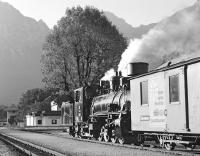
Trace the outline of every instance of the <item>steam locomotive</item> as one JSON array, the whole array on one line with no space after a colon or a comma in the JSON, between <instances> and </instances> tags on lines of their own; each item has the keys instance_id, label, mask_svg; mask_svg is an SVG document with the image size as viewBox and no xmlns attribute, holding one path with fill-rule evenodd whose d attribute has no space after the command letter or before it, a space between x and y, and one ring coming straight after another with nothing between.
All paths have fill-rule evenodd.
<instances>
[{"instance_id":1,"label":"steam locomotive","mask_svg":"<svg viewBox=\"0 0 200 156\"><path fill-rule=\"evenodd\" d=\"M148 72L148 64L143 62L133 63L129 64L129 73L128 77L123 77L120 72L113 76L111 81L101 81L100 87L85 87L79 88L74 91L74 102L63 102L61 110L63 124L69 128L69 133L73 136L84 138L96 139L107 142L111 141L114 143L119 142L120 144L129 143L142 144L147 140L153 140L159 143L168 150L171 150L175 148L176 144L181 144L188 148L194 149L196 145L200 145L200 95L200 73L195 72L200 70L200 58L193 58L195 59L183 60L173 60L150 72Z\"/></svg>"}]
</instances>

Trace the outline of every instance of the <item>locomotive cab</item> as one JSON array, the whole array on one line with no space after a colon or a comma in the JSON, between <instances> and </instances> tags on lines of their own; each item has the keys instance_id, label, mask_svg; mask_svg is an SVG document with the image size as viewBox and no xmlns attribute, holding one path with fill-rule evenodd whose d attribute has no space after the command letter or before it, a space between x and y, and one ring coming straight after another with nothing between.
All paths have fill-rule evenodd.
<instances>
[{"instance_id":1,"label":"locomotive cab","mask_svg":"<svg viewBox=\"0 0 200 156\"><path fill-rule=\"evenodd\" d=\"M91 106L93 97L97 94L97 92L98 86L91 87L87 86L89 87L82 87L75 90L74 91L74 111L74 128L75 132L74 132L77 136L82 137L91 137L90 135L89 124L90 120L89 122L90 110Z\"/></svg>"}]
</instances>

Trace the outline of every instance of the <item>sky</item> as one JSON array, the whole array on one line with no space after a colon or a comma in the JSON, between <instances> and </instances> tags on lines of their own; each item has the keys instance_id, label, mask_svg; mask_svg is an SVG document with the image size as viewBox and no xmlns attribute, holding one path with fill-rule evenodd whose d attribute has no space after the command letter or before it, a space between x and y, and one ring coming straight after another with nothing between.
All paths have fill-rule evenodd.
<instances>
[{"instance_id":1,"label":"sky","mask_svg":"<svg viewBox=\"0 0 200 156\"><path fill-rule=\"evenodd\" d=\"M88 5L93 6L101 10L105 11L109 11L122 18L128 23L135 27L136 27L142 24L149 24L155 22L157 22L181 9L194 4L196 0L1 0L7 2L14 6L17 9L25 16L31 17L37 20L42 19L51 29L63 15L64 16L66 8L70 8L77 5L84 6Z\"/></svg>"}]
</instances>

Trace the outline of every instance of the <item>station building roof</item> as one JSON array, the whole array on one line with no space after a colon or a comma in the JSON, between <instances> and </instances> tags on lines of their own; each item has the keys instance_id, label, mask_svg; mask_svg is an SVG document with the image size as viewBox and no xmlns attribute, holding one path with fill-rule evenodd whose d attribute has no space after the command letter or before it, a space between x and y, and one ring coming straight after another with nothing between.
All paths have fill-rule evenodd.
<instances>
[{"instance_id":1,"label":"station building roof","mask_svg":"<svg viewBox=\"0 0 200 156\"><path fill-rule=\"evenodd\" d=\"M37 112L32 112L31 115L35 114L33 115L38 116L43 116L41 115L46 116L61 116L61 111L55 111L43 112L39 111Z\"/></svg>"},{"instance_id":2,"label":"station building roof","mask_svg":"<svg viewBox=\"0 0 200 156\"><path fill-rule=\"evenodd\" d=\"M61 111L50 111L52 112L47 112L43 113L43 116L61 116Z\"/></svg>"},{"instance_id":3,"label":"station building roof","mask_svg":"<svg viewBox=\"0 0 200 156\"><path fill-rule=\"evenodd\" d=\"M0 119L0 122L7 122L7 121L6 117L5 119Z\"/></svg>"}]
</instances>

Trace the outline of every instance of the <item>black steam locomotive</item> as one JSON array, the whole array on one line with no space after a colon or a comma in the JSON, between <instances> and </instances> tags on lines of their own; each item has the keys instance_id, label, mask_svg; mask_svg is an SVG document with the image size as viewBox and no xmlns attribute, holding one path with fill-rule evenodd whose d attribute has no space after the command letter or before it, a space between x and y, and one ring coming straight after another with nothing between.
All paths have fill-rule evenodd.
<instances>
[{"instance_id":1,"label":"black steam locomotive","mask_svg":"<svg viewBox=\"0 0 200 156\"><path fill-rule=\"evenodd\" d=\"M131 112L130 89L130 82L129 77L123 77L121 73L116 72L116 75L112 77L110 81L100 81L100 87L83 87L79 88L74 91L74 103L70 102L66 102L62 104L62 120L63 124L69 127L69 133L73 136L84 138L98 139L100 141L104 141L106 142L111 141L114 143L118 141L122 144L131 140L129 132L131 131ZM129 64L129 76L136 76L140 74L148 72L148 63L140 63Z\"/></svg>"}]
</instances>

